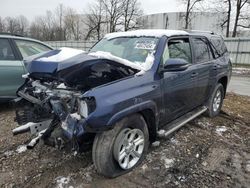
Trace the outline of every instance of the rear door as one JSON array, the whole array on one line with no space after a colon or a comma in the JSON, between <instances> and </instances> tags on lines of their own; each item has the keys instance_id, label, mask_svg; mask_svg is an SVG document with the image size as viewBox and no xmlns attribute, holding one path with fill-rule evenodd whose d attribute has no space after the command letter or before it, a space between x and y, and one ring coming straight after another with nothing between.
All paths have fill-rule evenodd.
<instances>
[{"instance_id":1,"label":"rear door","mask_svg":"<svg viewBox=\"0 0 250 188\"><path fill-rule=\"evenodd\" d=\"M215 61L213 57L213 55L211 51L211 48L207 39L208 38L195 36L196 37L192 37L192 45L194 56L194 67L196 74L192 76L194 76L195 77L196 83L194 90L193 100L196 106L202 105L208 99L209 93L214 76L213 66Z\"/></svg>"},{"instance_id":2,"label":"rear door","mask_svg":"<svg viewBox=\"0 0 250 188\"><path fill-rule=\"evenodd\" d=\"M23 64L18 55L11 40L11 39L4 38L0 38L0 98L3 99L15 98L16 96L16 91L20 85L24 82L24 79L22 78L22 74L24 74L24 69Z\"/></svg>"}]
</instances>

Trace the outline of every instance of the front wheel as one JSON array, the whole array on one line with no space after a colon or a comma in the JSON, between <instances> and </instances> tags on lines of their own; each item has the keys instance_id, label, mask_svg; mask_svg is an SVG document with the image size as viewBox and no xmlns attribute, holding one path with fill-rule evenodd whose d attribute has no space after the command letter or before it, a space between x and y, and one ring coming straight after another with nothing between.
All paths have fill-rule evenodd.
<instances>
[{"instance_id":1,"label":"front wheel","mask_svg":"<svg viewBox=\"0 0 250 188\"><path fill-rule=\"evenodd\" d=\"M142 116L138 114L135 114L130 116L123 119L116 124L113 129L96 135L93 146L92 155L94 164L98 172L103 175L107 177L116 177L123 174L127 173L140 164L143 160L147 151L149 144L149 135L146 122Z\"/></svg>"},{"instance_id":2,"label":"front wheel","mask_svg":"<svg viewBox=\"0 0 250 188\"><path fill-rule=\"evenodd\" d=\"M208 102L208 108L207 115L210 117L214 117L218 115L219 114L222 107L224 97L225 93L224 92L224 88L222 84L220 83L218 83L215 88L214 91L211 96Z\"/></svg>"}]
</instances>

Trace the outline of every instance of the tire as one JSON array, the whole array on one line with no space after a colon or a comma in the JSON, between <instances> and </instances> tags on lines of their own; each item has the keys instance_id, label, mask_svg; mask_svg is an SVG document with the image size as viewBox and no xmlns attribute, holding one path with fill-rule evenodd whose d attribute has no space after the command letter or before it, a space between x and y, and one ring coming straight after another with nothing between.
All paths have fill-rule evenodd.
<instances>
[{"instance_id":1,"label":"tire","mask_svg":"<svg viewBox=\"0 0 250 188\"><path fill-rule=\"evenodd\" d=\"M94 140L92 154L93 161L98 173L103 175L106 177L113 178L124 174L130 171L141 163L145 157L148 149L149 143L149 135L147 125L143 117L138 114L134 114L121 120L121 121L117 122L112 130L107 131L97 134ZM140 145L134 145L130 147L128 143L125 148L123 144L127 138L132 138L135 132L135 137L140 143ZM132 157L131 163L128 163L134 165L127 165L128 168L124 167L122 160L119 160L119 155L122 151L131 152L131 153L125 155L124 160L125 165L125 157L129 162ZM138 149L137 155L140 152L140 156L134 157L131 155L132 151L124 149L128 147ZM143 145L143 150L141 142L142 138L144 138ZM118 147L121 146L121 148Z\"/></svg>"},{"instance_id":2,"label":"tire","mask_svg":"<svg viewBox=\"0 0 250 188\"><path fill-rule=\"evenodd\" d=\"M206 113L206 115L210 117L214 117L218 115L219 114L223 104L223 101L225 94L223 85L220 83L218 83L215 88L210 98L209 97L208 106L207 104L208 109ZM215 105L215 100L217 100L217 105ZM219 92L219 97L218 95Z\"/></svg>"}]
</instances>

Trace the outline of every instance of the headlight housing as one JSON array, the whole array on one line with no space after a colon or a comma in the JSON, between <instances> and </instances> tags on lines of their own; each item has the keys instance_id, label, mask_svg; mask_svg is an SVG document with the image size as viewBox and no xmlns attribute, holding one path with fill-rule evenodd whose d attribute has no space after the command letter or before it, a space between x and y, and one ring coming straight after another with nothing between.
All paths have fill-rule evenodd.
<instances>
[{"instance_id":1,"label":"headlight housing","mask_svg":"<svg viewBox=\"0 0 250 188\"><path fill-rule=\"evenodd\" d=\"M78 112L82 117L87 118L89 114L93 112L96 108L96 104L95 99L94 97L89 97L87 98L79 99L78 106Z\"/></svg>"},{"instance_id":2,"label":"headlight housing","mask_svg":"<svg viewBox=\"0 0 250 188\"><path fill-rule=\"evenodd\" d=\"M79 104L79 113L82 117L87 118L88 114L88 105L85 100L81 100Z\"/></svg>"}]
</instances>

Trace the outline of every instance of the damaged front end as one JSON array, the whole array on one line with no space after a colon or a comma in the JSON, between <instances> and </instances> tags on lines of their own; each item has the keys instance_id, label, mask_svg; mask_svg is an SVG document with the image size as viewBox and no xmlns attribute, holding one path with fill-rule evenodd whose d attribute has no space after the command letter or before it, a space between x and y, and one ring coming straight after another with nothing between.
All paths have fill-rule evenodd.
<instances>
[{"instance_id":1,"label":"damaged front end","mask_svg":"<svg viewBox=\"0 0 250 188\"><path fill-rule=\"evenodd\" d=\"M52 51L26 62L29 74L25 75L26 81L19 89L16 94L20 97L15 100L16 112L16 120L19 126L13 130L13 135L29 132L34 136L26 147L32 148L41 140L46 144L60 149L65 148L75 151L79 151L91 143L94 137L94 133L88 133L85 128L86 119L96 108L95 96L87 97L84 95L90 90L100 85L107 84L135 74L140 71L110 60L94 57L82 52L64 60L54 60L48 57L63 53L59 51Z\"/></svg>"},{"instance_id":2,"label":"damaged front end","mask_svg":"<svg viewBox=\"0 0 250 188\"><path fill-rule=\"evenodd\" d=\"M72 149L76 151L78 143L77 139L84 135L84 120L88 113L87 104L85 101L93 101L88 99L83 99L80 92L61 88L56 83L42 83L38 80L34 81L30 80L16 93L21 97L16 100L17 111L16 109L16 121L20 126L13 130L13 134L15 135L26 132L30 132L31 134L36 136L27 146L28 148L32 148L42 139L44 143L61 149L67 145L65 144L71 144ZM93 104L89 104L90 107Z\"/></svg>"}]
</instances>

